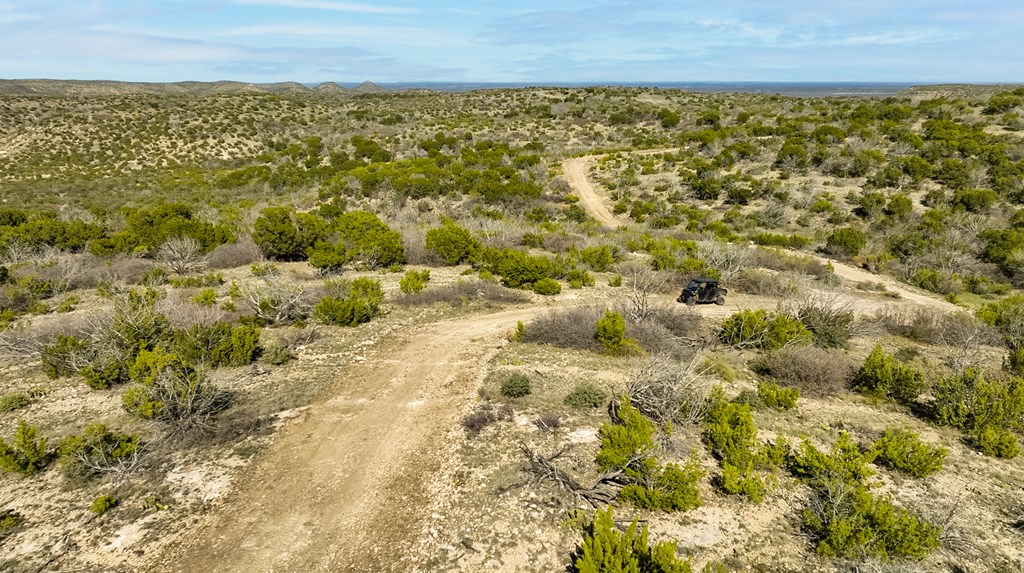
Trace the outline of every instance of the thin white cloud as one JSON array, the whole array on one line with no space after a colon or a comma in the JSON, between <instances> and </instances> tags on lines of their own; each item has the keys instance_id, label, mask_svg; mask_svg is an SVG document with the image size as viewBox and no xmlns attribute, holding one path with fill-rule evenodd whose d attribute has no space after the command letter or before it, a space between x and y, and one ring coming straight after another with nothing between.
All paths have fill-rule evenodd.
<instances>
[{"instance_id":1,"label":"thin white cloud","mask_svg":"<svg viewBox=\"0 0 1024 573\"><path fill-rule=\"evenodd\" d=\"M357 26L311 23L289 23L285 24L266 24L236 27L219 31L213 34L222 37L249 37L288 36L305 38L357 40L379 43L408 44L421 44L427 42L452 41L452 36L428 30L412 28Z\"/></svg>"},{"instance_id":2,"label":"thin white cloud","mask_svg":"<svg viewBox=\"0 0 1024 573\"><path fill-rule=\"evenodd\" d=\"M398 14L415 12L416 10L402 7L386 6L328 0L232 0L234 4L273 6L292 8L301 8L334 11L351 12L375 14Z\"/></svg>"},{"instance_id":3,"label":"thin white cloud","mask_svg":"<svg viewBox=\"0 0 1024 573\"><path fill-rule=\"evenodd\" d=\"M882 45L900 45L955 41L969 36L968 34L948 32L884 32L875 34L853 35L838 39L830 43L839 46Z\"/></svg>"}]
</instances>

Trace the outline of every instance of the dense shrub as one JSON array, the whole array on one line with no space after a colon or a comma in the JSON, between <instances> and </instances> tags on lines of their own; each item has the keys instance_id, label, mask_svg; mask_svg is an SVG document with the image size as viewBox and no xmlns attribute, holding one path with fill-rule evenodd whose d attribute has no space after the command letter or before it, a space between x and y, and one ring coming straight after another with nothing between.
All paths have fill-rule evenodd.
<instances>
[{"instance_id":1,"label":"dense shrub","mask_svg":"<svg viewBox=\"0 0 1024 573\"><path fill-rule=\"evenodd\" d=\"M591 268L594 272L605 272L609 271L618 258L617 249L607 245L602 245L584 248L580 253L580 259Z\"/></svg>"},{"instance_id":2,"label":"dense shrub","mask_svg":"<svg viewBox=\"0 0 1024 573\"><path fill-rule=\"evenodd\" d=\"M0 542L15 529L19 525L25 520L20 514L6 508L5 510L0 511Z\"/></svg>"},{"instance_id":3,"label":"dense shrub","mask_svg":"<svg viewBox=\"0 0 1024 573\"><path fill-rule=\"evenodd\" d=\"M0 437L0 468L7 472L30 475L46 467L52 459L52 453L48 448L48 439L44 437L38 437L38 428L29 424L25 421L19 419L14 439L9 443Z\"/></svg>"},{"instance_id":4,"label":"dense shrub","mask_svg":"<svg viewBox=\"0 0 1024 573\"><path fill-rule=\"evenodd\" d=\"M596 408L602 406L607 398L606 393L591 383L583 383L577 385L568 393L564 399L565 404L575 408Z\"/></svg>"},{"instance_id":5,"label":"dense shrub","mask_svg":"<svg viewBox=\"0 0 1024 573\"><path fill-rule=\"evenodd\" d=\"M1016 435L1008 430L991 426L984 426L977 434L975 438L976 444L979 450L985 454L990 456L1008 459L1017 457L1020 453L1020 446Z\"/></svg>"},{"instance_id":6,"label":"dense shrub","mask_svg":"<svg viewBox=\"0 0 1024 573\"><path fill-rule=\"evenodd\" d=\"M430 280L430 272L427 268L421 271L409 270L400 281L399 286L400 290L407 295L417 293L423 291Z\"/></svg>"},{"instance_id":7,"label":"dense shrub","mask_svg":"<svg viewBox=\"0 0 1024 573\"><path fill-rule=\"evenodd\" d=\"M104 424L96 423L85 426L82 435L69 435L59 443L58 452L61 471L66 478L75 481L83 481L108 472L126 472L136 467L142 450L142 444L139 436L111 431Z\"/></svg>"},{"instance_id":8,"label":"dense shrub","mask_svg":"<svg viewBox=\"0 0 1024 573\"><path fill-rule=\"evenodd\" d=\"M757 449L756 433L749 405L744 403L729 402L718 398L708 413L703 439L711 452L722 462L722 473L716 481L722 491L731 495L741 495L759 504L768 493L769 483L766 476L756 471L758 467L771 468L779 456L774 454L774 448L769 447L761 451Z\"/></svg>"},{"instance_id":9,"label":"dense shrub","mask_svg":"<svg viewBox=\"0 0 1024 573\"><path fill-rule=\"evenodd\" d=\"M260 343L260 328L253 326L233 326L224 322L217 322L209 325L195 324L183 329L174 331L169 347L184 362L191 365L204 365L214 368L222 366L242 366L250 364L260 357L262 350Z\"/></svg>"},{"instance_id":10,"label":"dense shrub","mask_svg":"<svg viewBox=\"0 0 1024 573\"><path fill-rule=\"evenodd\" d=\"M323 323L343 326L356 326L369 321L379 313L379 307L383 299L383 291L380 282L370 278L360 277L351 281L341 280L329 282L328 290L334 294L323 297L314 309L314 316Z\"/></svg>"},{"instance_id":11,"label":"dense shrub","mask_svg":"<svg viewBox=\"0 0 1024 573\"><path fill-rule=\"evenodd\" d=\"M629 352L631 347L628 340L625 336L625 320L621 314L608 310L606 310L603 316L596 321L596 331L594 336L603 349L604 353L611 355L621 355Z\"/></svg>"},{"instance_id":12,"label":"dense shrub","mask_svg":"<svg viewBox=\"0 0 1024 573\"><path fill-rule=\"evenodd\" d=\"M548 296L556 295L561 293L561 285L553 279L549 278L542 278L534 283L532 290L537 294Z\"/></svg>"},{"instance_id":13,"label":"dense shrub","mask_svg":"<svg viewBox=\"0 0 1024 573\"><path fill-rule=\"evenodd\" d=\"M119 499L110 495L104 494L97 497L90 505L90 511L98 515L102 515L119 505Z\"/></svg>"},{"instance_id":14,"label":"dense shrub","mask_svg":"<svg viewBox=\"0 0 1024 573\"><path fill-rule=\"evenodd\" d=\"M999 194L990 189L961 189L955 191L951 204L954 208L959 208L974 213L980 213L989 210L999 199Z\"/></svg>"},{"instance_id":15,"label":"dense shrub","mask_svg":"<svg viewBox=\"0 0 1024 573\"><path fill-rule=\"evenodd\" d=\"M718 338L726 344L743 348L754 348L768 350L776 350L792 344L805 344L811 341L812 335L799 320L787 314L771 313L763 309L754 310L746 309L733 314L723 322Z\"/></svg>"},{"instance_id":16,"label":"dense shrub","mask_svg":"<svg viewBox=\"0 0 1024 573\"><path fill-rule=\"evenodd\" d=\"M595 282L594 277L585 271L575 268L566 273L565 280L569 282L570 288L577 289L582 288L585 286L594 286Z\"/></svg>"},{"instance_id":17,"label":"dense shrub","mask_svg":"<svg viewBox=\"0 0 1024 573\"><path fill-rule=\"evenodd\" d=\"M297 213L293 207L278 206L264 209L254 223L252 239L266 257L277 260L292 261L306 259L308 249L314 246L318 240L323 240L328 234L327 223L315 215L306 213Z\"/></svg>"},{"instance_id":18,"label":"dense shrub","mask_svg":"<svg viewBox=\"0 0 1024 573\"><path fill-rule=\"evenodd\" d=\"M774 382L759 382L757 386L757 393L761 400L766 406L780 410L789 410L796 407L800 392L798 388L788 388L780 387Z\"/></svg>"},{"instance_id":19,"label":"dense shrub","mask_svg":"<svg viewBox=\"0 0 1024 573\"><path fill-rule=\"evenodd\" d=\"M868 556L884 559L920 559L939 547L940 527L915 516L905 509L894 506L888 499L872 496L865 485L832 481L817 487L811 506L803 511L803 524L815 540L817 553L824 556L858 559Z\"/></svg>"},{"instance_id":20,"label":"dense shrub","mask_svg":"<svg viewBox=\"0 0 1024 573\"><path fill-rule=\"evenodd\" d=\"M526 396L531 393L531 383L528 377L519 373L514 373L509 375L502 381L501 388L501 394L506 397L513 398L518 398Z\"/></svg>"},{"instance_id":21,"label":"dense shrub","mask_svg":"<svg viewBox=\"0 0 1024 573\"><path fill-rule=\"evenodd\" d=\"M768 495L769 485L764 476L757 474L754 469L753 461L749 461L745 466L738 466L729 461L722 461L722 473L718 481L719 486L724 493L731 495L738 495L746 497L755 503L760 503Z\"/></svg>"},{"instance_id":22,"label":"dense shrub","mask_svg":"<svg viewBox=\"0 0 1024 573\"><path fill-rule=\"evenodd\" d=\"M668 464L643 483L626 484L619 492L618 499L632 504L642 509L670 512L685 511L699 507L702 502L697 484L705 475L699 460L694 454L684 465Z\"/></svg>"},{"instance_id":23,"label":"dense shrub","mask_svg":"<svg viewBox=\"0 0 1024 573\"><path fill-rule=\"evenodd\" d=\"M1007 345L1013 348L1024 347L1024 294L1015 294L999 301L985 304L977 313L978 318L997 329L1002 334Z\"/></svg>"},{"instance_id":24,"label":"dense shrub","mask_svg":"<svg viewBox=\"0 0 1024 573\"><path fill-rule=\"evenodd\" d=\"M737 466L745 466L755 457L756 431L749 405L720 400L713 405L708 414L706 427L703 436L704 441L713 455L724 461L728 461Z\"/></svg>"},{"instance_id":25,"label":"dense shrub","mask_svg":"<svg viewBox=\"0 0 1024 573\"><path fill-rule=\"evenodd\" d=\"M387 226L375 214L365 211L352 211L339 216L334 222L333 228L345 246L347 254L352 260L359 260L370 269L385 268L405 262L404 243L401 234Z\"/></svg>"},{"instance_id":26,"label":"dense shrub","mask_svg":"<svg viewBox=\"0 0 1024 573\"><path fill-rule=\"evenodd\" d=\"M306 249L306 254L307 260L310 265L318 270L319 274L326 275L340 273L346 264L350 262L351 255L346 245L340 242L336 243L321 240Z\"/></svg>"},{"instance_id":27,"label":"dense shrub","mask_svg":"<svg viewBox=\"0 0 1024 573\"><path fill-rule=\"evenodd\" d=\"M865 360L853 381L854 387L865 394L878 398L888 398L904 404L912 402L926 389L926 383L923 373L902 363L892 355L886 353L880 345L876 345L873 350Z\"/></svg>"},{"instance_id":28,"label":"dense shrub","mask_svg":"<svg viewBox=\"0 0 1024 573\"><path fill-rule=\"evenodd\" d=\"M479 243L468 230L457 225L451 221L446 221L442 226L428 230L425 239L425 248L438 255L449 265L455 265L472 260L481 247Z\"/></svg>"},{"instance_id":29,"label":"dense shrub","mask_svg":"<svg viewBox=\"0 0 1024 573\"><path fill-rule=\"evenodd\" d=\"M32 397L26 392L13 392L0 396L0 413L7 413L15 411L28 406L32 403Z\"/></svg>"},{"instance_id":30,"label":"dense shrub","mask_svg":"<svg viewBox=\"0 0 1024 573\"><path fill-rule=\"evenodd\" d=\"M934 392L934 399L930 405L932 417L937 423L957 427L973 437L977 446L985 453L1005 457L1002 453L1017 452L1017 439L1014 433L1024 430L1024 379L1016 378L985 377L975 369L968 369L959 376L942 378L937 382Z\"/></svg>"},{"instance_id":31,"label":"dense shrub","mask_svg":"<svg viewBox=\"0 0 1024 573\"><path fill-rule=\"evenodd\" d=\"M524 252L510 249L484 249L483 258L486 268L495 274L501 276L504 285L514 288L527 287L544 278L551 278L559 272L554 262L549 258L542 256L532 256Z\"/></svg>"},{"instance_id":32,"label":"dense shrub","mask_svg":"<svg viewBox=\"0 0 1024 573\"><path fill-rule=\"evenodd\" d=\"M760 375L773 378L782 385L797 388L805 395L818 397L833 396L845 391L852 382L857 370L846 356L814 347L786 348L775 353L760 355L751 364L752 369Z\"/></svg>"},{"instance_id":33,"label":"dense shrub","mask_svg":"<svg viewBox=\"0 0 1024 573\"><path fill-rule=\"evenodd\" d=\"M856 256L866 245L867 241L862 231L858 229L850 227L836 229L826 240L826 246L829 252L835 255Z\"/></svg>"},{"instance_id":34,"label":"dense shrub","mask_svg":"<svg viewBox=\"0 0 1024 573\"><path fill-rule=\"evenodd\" d=\"M817 449L806 438L789 457L786 465L794 475L818 483L833 480L838 480L844 483L860 483L875 473L870 466L877 452L871 451L862 452L845 431L840 433L831 452L826 454Z\"/></svg>"},{"instance_id":35,"label":"dense shrub","mask_svg":"<svg viewBox=\"0 0 1024 573\"><path fill-rule=\"evenodd\" d=\"M605 422L599 427L600 447L596 460L600 471L618 470L623 472L627 479L642 480L650 478L658 465L653 456L655 445L653 438L654 425L629 403L628 399L622 398L616 411L620 423Z\"/></svg>"},{"instance_id":36,"label":"dense shrub","mask_svg":"<svg viewBox=\"0 0 1024 573\"><path fill-rule=\"evenodd\" d=\"M610 507L603 511L597 510L594 521L585 528L583 541L577 548L572 559L571 572L576 573L628 572L643 573L691 573L692 569L688 560L679 559L676 555L676 544L671 542L662 542L652 547L649 543L647 526L639 528L636 520L622 532L616 527Z\"/></svg>"},{"instance_id":37,"label":"dense shrub","mask_svg":"<svg viewBox=\"0 0 1024 573\"><path fill-rule=\"evenodd\" d=\"M921 441L918 435L914 432L906 429L896 428L888 428L872 447L875 454L875 461L893 469L917 477L925 477L941 470L948 451L944 447L931 446Z\"/></svg>"}]
</instances>

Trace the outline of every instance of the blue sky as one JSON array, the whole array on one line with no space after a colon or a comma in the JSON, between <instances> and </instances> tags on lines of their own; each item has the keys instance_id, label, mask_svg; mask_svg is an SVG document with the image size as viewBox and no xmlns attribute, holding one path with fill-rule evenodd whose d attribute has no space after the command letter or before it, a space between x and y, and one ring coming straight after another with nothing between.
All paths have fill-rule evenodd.
<instances>
[{"instance_id":1,"label":"blue sky","mask_svg":"<svg viewBox=\"0 0 1024 573\"><path fill-rule=\"evenodd\" d=\"M357 83L366 79L378 82L427 81L503 82L784 81L1024 82L1024 3L1020 0L817 0L640 0L636 1L566 0L465 0L193 0L171 1L119 0L0 0L0 78L112 79L137 81L232 80L260 82L284 81Z\"/></svg>"}]
</instances>

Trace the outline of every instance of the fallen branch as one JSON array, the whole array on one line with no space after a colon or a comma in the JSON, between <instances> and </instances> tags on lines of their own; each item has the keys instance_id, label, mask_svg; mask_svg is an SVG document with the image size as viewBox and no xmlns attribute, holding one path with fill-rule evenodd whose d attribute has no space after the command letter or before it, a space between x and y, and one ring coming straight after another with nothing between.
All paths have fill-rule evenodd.
<instances>
[{"instance_id":1,"label":"fallen branch","mask_svg":"<svg viewBox=\"0 0 1024 573\"><path fill-rule=\"evenodd\" d=\"M590 487L585 487L569 474L555 466L553 461L566 452L564 449L549 457L545 457L535 452L524 444L520 447L530 463L530 471L537 480L546 480L555 482L560 488L570 493L578 500L585 500L594 507L609 505L617 496L621 485L619 481L622 475L622 471L607 472L603 474Z\"/></svg>"}]
</instances>

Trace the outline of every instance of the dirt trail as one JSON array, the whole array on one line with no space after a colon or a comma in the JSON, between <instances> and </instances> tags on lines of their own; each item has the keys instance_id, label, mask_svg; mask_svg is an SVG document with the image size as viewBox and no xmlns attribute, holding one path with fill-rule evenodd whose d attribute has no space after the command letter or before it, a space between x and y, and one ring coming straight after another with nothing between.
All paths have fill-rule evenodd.
<instances>
[{"instance_id":1,"label":"dirt trail","mask_svg":"<svg viewBox=\"0 0 1024 573\"><path fill-rule=\"evenodd\" d=\"M567 182L578 197L580 205L604 226L612 230L622 225L608 210L603 201L601 196L590 182L587 176L590 165L604 155L592 155L567 159L562 163ZM933 297L888 277L880 275L833 260L810 254L806 254L823 262L832 264L838 277L857 283L864 282L881 283L890 291L898 293L902 299L945 312L954 312L962 309L954 304ZM653 149L634 152L639 155L646 155L676 151L675 149Z\"/></svg>"},{"instance_id":2,"label":"dirt trail","mask_svg":"<svg viewBox=\"0 0 1024 573\"><path fill-rule=\"evenodd\" d=\"M579 198L580 205L604 226L613 229L619 227L620 223L605 206L587 178L588 169L598 155L567 159L563 164L563 172L568 183Z\"/></svg>"},{"instance_id":3,"label":"dirt trail","mask_svg":"<svg viewBox=\"0 0 1024 573\"><path fill-rule=\"evenodd\" d=\"M190 536L190 541L161 556L153 568L176 572L353 571L409 571L415 564L402 562L402 555L418 538L428 516L424 516L429 479L458 441L447 439L450 431L462 431L458 420L477 389L486 363L501 345L503 333L546 309L538 307L512 310L414 328L381 345L364 362L345 370L335 397L311 407L282 428L272 447L240 478L234 490Z\"/></svg>"}]
</instances>

